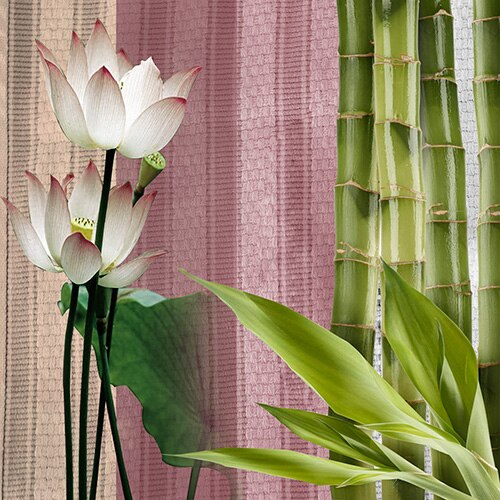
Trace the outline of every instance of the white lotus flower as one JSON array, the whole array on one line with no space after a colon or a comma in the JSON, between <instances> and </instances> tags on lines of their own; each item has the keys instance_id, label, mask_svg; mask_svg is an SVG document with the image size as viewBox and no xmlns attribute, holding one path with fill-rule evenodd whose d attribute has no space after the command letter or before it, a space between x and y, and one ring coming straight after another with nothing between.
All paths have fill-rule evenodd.
<instances>
[{"instance_id":1,"label":"white lotus flower","mask_svg":"<svg viewBox=\"0 0 500 500\"><path fill-rule=\"evenodd\" d=\"M134 67L122 50L116 53L105 27L98 19L86 47L74 31L66 74L62 70L52 52L40 41L36 42L43 66L47 90L52 107L62 130L71 142L88 149L117 149L126 157L139 158L160 150L172 139L183 119L187 97L200 69L196 67L175 74L164 83L158 69L151 58Z\"/></svg>"},{"instance_id":2,"label":"white lotus flower","mask_svg":"<svg viewBox=\"0 0 500 500\"><path fill-rule=\"evenodd\" d=\"M110 192L103 241L101 252L94 243L95 233L94 229L98 214L102 185L101 179L94 163L90 161L82 176L76 184L68 201L65 190L58 180L52 177L48 194L38 177L27 171L30 221L14 205L4 198L16 236L24 252L30 261L38 267L51 272L64 272L73 283L82 284L88 281L99 271L99 284L104 287L117 288L128 286L145 272L155 258L166 253L162 251L147 252L122 265L137 243L156 193L145 195L133 206L133 193L130 183L114 187Z\"/></svg>"}]
</instances>

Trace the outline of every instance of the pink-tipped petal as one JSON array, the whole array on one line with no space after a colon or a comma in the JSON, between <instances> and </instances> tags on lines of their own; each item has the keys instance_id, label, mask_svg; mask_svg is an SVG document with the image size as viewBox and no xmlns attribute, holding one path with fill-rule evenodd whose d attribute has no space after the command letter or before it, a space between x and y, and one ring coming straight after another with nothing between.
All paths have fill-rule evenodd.
<instances>
[{"instance_id":1,"label":"pink-tipped petal","mask_svg":"<svg viewBox=\"0 0 500 500\"><path fill-rule=\"evenodd\" d=\"M202 68L200 66L196 66L186 71L181 71L175 74L164 82L162 96L163 98L170 97L182 97L186 99L188 98L190 91L198 75Z\"/></svg>"},{"instance_id":2,"label":"pink-tipped petal","mask_svg":"<svg viewBox=\"0 0 500 500\"><path fill-rule=\"evenodd\" d=\"M132 210L132 215L130 223L128 227L122 248L118 256L115 261L115 266L118 266L127 258L134 248L141 234L149 213L149 211L156 196L156 192L153 192L142 197L134 206Z\"/></svg>"},{"instance_id":3,"label":"pink-tipped petal","mask_svg":"<svg viewBox=\"0 0 500 500\"><path fill-rule=\"evenodd\" d=\"M45 85L50 105L53 111L54 107L52 99L52 95L50 77L49 69L48 64L44 57L43 56L42 52L38 49L38 54L39 54L42 67L42 69L44 76Z\"/></svg>"},{"instance_id":4,"label":"pink-tipped petal","mask_svg":"<svg viewBox=\"0 0 500 500\"><path fill-rule=\"evenodd\" d=\"M77 34L73 32L67 71L67 79L69 83L75 91L81 103L83 103L83 97L89 78L87 58L85 48Z\"/></svg>"},{"instance_id":5,"label":"pink-tipped petal","mask_svg":"<svg viewBox=\"0 0 500 500\"><path fill-rule=\"evenodd\" d=\"M156 258L167 253L164 251L149 251L151 252L146 252L138 257L118 267L99 279L99 285L109 288L120 288L128 286L142 276Z\"/></svg>"},{"instance_id":6,"label":"pink-tipped petal","mask_svg":"<svg viewBox=\"0 0 500 500\"><path fill-rule=\"evenodd\" d=\"M101 254L95 245L84 237L81 233L75 232L66 238L63 245L61 255L61 262L64 272L71 281L76 284L81 284L85 283L91 279L101 267Z\"/></svg>"},{"instance_id":7,"label":"pink-tipped petal","mask_svg":"<svg viewBox=\"0 0 500 500\"><path fill-rule=\"evenodd\" d=\"M117 83L109 72L104 66L92 76L85 91L84 100L84 106L85 116L90 137L101 149L114 149L121 143L124 134L125 120L125 107L121 93Z\"/></svg>"},{"instance_id":8,"label":"pink-tipped petal","mask_svg":"<svg viewBox=\"0 0 500 500\"><path fill-rule=\"evenodd\" d=\"M53 64L49 61L46 61L50 79L51 93L53 106L56 117L63 132L70 141L84 148L92 148L95 146L88 133L87 127L83 111L77 95L60 70Z\"/></svg>"},{"instance_id":9,"label":"pink-tipped petal","mask_svg":"<svg viewBox=\"0 0 500 500\"><path fill-rule=\"evenodd\" d=\"M162 79L158 68L150 57L146 61L142 61L124 76L120 83L120 86L126 110L126 129L130 126L141 113L154 103L160 100L162 96Z\"/></svg>"},{"instance_id":10,"label":"pink-tipped petal","mask_svg":"<svg viewBox=\"0 0 500 500\"><path fill-rule=\"evenodd\" d=\"M91 159L87 166L76 183L68 203L71 218L76 217L81 217L90 219L96 222L97 220L100 201L102 188L102 182L97 168Z\"/></svg>"},{"instance_id":11,"label":"pink-tipped petal","mask_svg":"<svg viewBox=\"0 0 500 500\"><path fill-rule=\"evenodd\" d=\"M68 192L68 188L70 184L73 180L74 178L74 174L70 173L64 177L64 178L61 183L61 185L63 189L66 196L67 196Z\"/></svg>"},{"instance_id":12,"label":"pink-tipped petal","mask_svg":"<svg viewBox=\"0 0 500 500\"><path fill-rule=\"evenodd\" d=\"M140 158L157 151L161 150L174 136L181 124L184 116L186 101L184 98L172 97L158 101L149 107L137 118L126 132L125 137L118 149L122 155L131 158Z\"/></svg>"},{"instance_id":13,"label":"pink-tipped petal","mask_svg":"<svg viewBox=\"0 0 500 500\"><path fill-rule=\"evenodd\" d=\"M119 74L117 56L111 40L107 31L102 22L98 19L96 22L92 33L87 44L86 49L88 64L89 76L91 76L102 67L105 66L113 76L115 80L119 80Z\"/></svg>"},{"instance_id":14,"label":"pink-tipped petal","mask_svg":"<svg viewBox=\"0 0 500 500\"><path fill-rule=\"evenodd\" d=\"M70 214L68 208L67 200L62 187L59 182L55 178L51 176L51 183L47 199L47 203L45 213L45 234L48 248L53 259L60 265L61 259L61 252L64 241L71 232L70 219Z\"/></svg>"},{"instance_id":15,"label":"pink-tipped petal","mask_svg":"<svg viewBox=\"0 0 500 500\"><path fill-rule=\"evenodd\" d=\"M42 58L54 64L60 69L61 69L54 55L41 41L35 39L35 43L38 51L41 57Z\"/></svg>"},{"instance_id":16,"label":"pink-tipped petal","mask_svg":"<svg viewBox=\"0 0 500 500\"><path fill-rule=\"evenodd\" d=\"M110 192L105 224L102 251L103 269L105 269L113 263L118 256L123 245L131 219L133 198L133 191L130 182L114 188Z\"/></svg>"},{"instance_id":17,"label":"pink-tipped petal","mask_svg":"<svg viewBox=\"0 0 500 500\"><path fill-rule=\"evenodd\" d=\"M117 54L117 58L119 71L119 79L123 79L122 78L126 73L132 69L134 65L133 64L130 59L126 53L123 49L120 49Z\"/></svg>"},{"instance_id":18,"label":"pink-tipped petal","mask_svg":"<svg viewBox=\"0 0 500 500\"><path fill-rule=\"evenodd\" d=\"M35 175L28 171L26 172L28 187L28 203L31 223L47 252L45 236L45 211L47 199L47 194L45 189L39 179Z\"/></svg>"},{"instance_id":19,"label":"pink-tipped petal","mask_svg":"<svg viewBox=\"0 0 500 500\"><path fill-rule=\"evenodd\" d=\"M36 266L44 270L52 272L59 272L45 250L35 230L26 217L11 203L7 199L2 198L7 208L14 231L18 241L27 258Z\"/></svg>"}]
</instances>

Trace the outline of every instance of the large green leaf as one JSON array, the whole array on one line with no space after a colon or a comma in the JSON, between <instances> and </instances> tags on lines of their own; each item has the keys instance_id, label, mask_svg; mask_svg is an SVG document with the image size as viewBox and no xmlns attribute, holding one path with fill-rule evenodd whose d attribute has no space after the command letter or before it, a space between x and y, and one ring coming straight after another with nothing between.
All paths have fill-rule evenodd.
<instances>
[{"instance_id":1,"label":"large green leaf","mask_svg":"<svg viewBox=\"0 0 500 500\"><path fill-rule=\"evenodd\" d=\"M202 294L195 294L177 298L168 299L150 291L126 289L120 293L116 313L110 361L110 375L113 386L128 386L143 407L142 419L145 429L153 436L163 454L189 451L208 447L208 429L203 419L205 412L203 398L205 393L204 380L209 380L206 376L206 354L204 332L206 321L206 297ZM88 296L83 286L80 290L76 327L81 334L84 330L85 313ZM64 285L61 294L60 308L62 313L69 307L70 285ZM164 460L171 465L182 466L192 466L194 461L164 455ZM93 346L98 351L97 333L94 332Z\"/></svg>"},{"instance_id":2,"label":"large green leaf","mask_svg":"<svg viewBox=\"0 0 500 500\"><path fill-rule=\"evenodd\" d=\"M487 421L479 386L476 355L470 342L452 320L428 299L409 285L392 269L384 264L383 282L384 286L384 304L385 334L405 371L429 405L434 415L443 428L459 436L461 443L466 445L490 464L494 463L489 437Z\"/></svg>"},{"instance_id":3,"label":"large green leaf","mask_svg":"<svg viewBox=\"0 0 500 500\"><path fill-rule=\"evenodd\" d=\"M241 323L252 331L269 346L308 384L318 393L337 414L407 442L426 444L451 456L460 470L473 496L486 499L498 498L497 476L494 470L486 470L485 463L459 443L459 437L451 425L447 427L452 433L427 424L373 368L355 348L308 319L278 303L227 286L209 282L190 275L193 279L215 294L234 311ZM455 368L455 357L441 357L436 363L436 371L441 378L446 360L453 374ZM444 336L440 341L438 328L438 342L430 347L440 353L451 348ZM420 314L425 315L430 313L424 309ZM404 288L398 291L403 294L408 291ZM457 378L457 385L463 381Z\"/></svg>"},{"instance_id":4,"label":"large green leaf","mask_svg":"<svg viewBox=\"0 0 500 500\"><path fill-rule=\"evenodd\" d=\"M332 485L341 486L366 484L379 480L401 480L430 491L446 499L453 500L471 500L472 497L456 490L438 481L430 475L423 473L403 472L388 468L372 469L342 463L318 457L287 450L226 448L187 454L183 456L227 466L238 468L311 483L318 485Z\"/></svg>"}]
</instances>

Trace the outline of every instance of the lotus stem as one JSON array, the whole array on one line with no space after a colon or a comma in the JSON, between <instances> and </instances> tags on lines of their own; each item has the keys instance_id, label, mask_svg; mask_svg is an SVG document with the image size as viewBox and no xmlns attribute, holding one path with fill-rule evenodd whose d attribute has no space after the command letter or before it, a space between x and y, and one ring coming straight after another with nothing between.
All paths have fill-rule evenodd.
<instances>
[{"instance_id":1,"label":"lotus stem","mask_svg":"<svg viewBox=\"0 0 500 500\"><path fill-rule=\"evenodd\" d=\"M71 400L71 360L72 340L78 302L79 286L74 284L72 286L71 298L65 335L63 367L64 412L66 467L66 496L67 500L72 500L74 496L73 465L72 421Z\"/></svg>"},{"instance_id":2,"label":"lotus stem","mask_svg":"<svg viewBox=\"0 0 500 500\"><path fill-rule=\"evenodd\" d=\"M500 130L498 124L498 110L500 99L500 3L496 0L475 0L473 27L475 67L474 92L478 133L480 179L480 212L477 231L478 239L479 283L478 293L479 317L479 369L480 381L487 414L494 457L496 466L500 467L500 273L498 263L500 247Z\"/></svg>"},{"instance_id":3,"label":"lotus stem","mask_svg":"<svg viewBox=\"0 0 500 500\"><path fill-rule=\"evenodd\" d=\"M104 389L105 401L108 412L109 421L111 429L120 478L125 500L132 500L132 496L127 474L119 433L110 380L108 354L106 347L106 318L97 318L97 330L99 342L99 347L101 363L101 368L102 386Z\"/></svg>"},{"instance_id":4,"label":"lotus stem","mask_svg":"<svg viewBox=\"0 0 500 500\"><path fill-rule=\"evenodd\" d=\"M374 67L375 140L380 183L381 238L381 257L411 285L418 290L423 291L423 280L425 201L422 182L421 135L419 119L420 77L420 66L417 41L419 0L373 0L373 21L375 46ZM425 403L401 367L388 342L384 336L383 341L383 374L386 379L420 415L425 416ZM397 482L383 485L383 498L387 500L395 498L407 500L423 498L423 492L415 487ZM399 441L387 439L383 441L405 458L420 468L424 469L424 448L418 445L404 444Z\"/></svg>"},{"instance_id":5,"label":"lotus stem","mask_svg":"<svg viewBox=\"0 0 500 500\"><path fill-rule=\"evenodd\" d=\"M97 425L96 434L94 460L89 500L95 500L97 492L97 488L99 472L100 461L104 423L106 401L105 396L104 382L101 380L99 404ZM106 339L105 344L107 357L109 361L114 323L118 294L119 289L112 289L111 294L108 319L106 325Z\"/></svg>"},{"instance_id":6,"label":"lotus stem","mask_svg":"<svg viewBox=\"0 0 500 500\"><path fill-rule=\"evenodd\" d=\"M88 409L88 394L90 370L90 365L92 338L95 317L96 295L98 283L99 272L86 284L88 291L88 301L85 327L83 351L80 405L79 452L79 500L87 500L87 431ZM112 174L115 150L107 150L106 157L102 190L96 232L95 243L98 249L102 249L104 230L109 194L111 186Z\"/></svg>"},{"instance_id":7,"label":"lotus stem","mask_svg":"<svg viewBox=\"0 0 500 500\"><path fill-rule=\"evenodd\" d=\"M187 500L195 500L195 498L199 477L201 466L201 461L196 460L191 470L189 485L188 487Z\"/></svg>"},{"instance_id":8,"label":"lotus stem","mask_svg":"<svg viewBox=\"0 0 500 500\"><path fill-rule=\"evenodd\" d=\"M349 0L345 2L336 2L339 22L340 92L337 126L337 144L338 164L335 191L336 253L334 261L335 281L331 331L357 348L369 362L373 361L375 330L375 315L378 284L378 182L373 140L373 102L372 97L373 59L372 14L371 4L365 0ZM332 499L362 500L375 497L376 492L374 483L360 486L352 486L340 489L331 487ZM332 453L331 459L349 460Z\"/></svg>"},{"instance_id":9,"label":"lotus stem","mask_svg":"<svg viewBox=\"0 0 500 500\"><path fill-rule=\"evenodd\" d=\"M450 0L420 0L419 51L421 63L421 119L423 138L423 178L426 197L426 231L425 246L426 262L424 274L426 296L445 312L471 340L471 296L468 264L467 217L465 181L465 151L463 145L460 124L457 85L455 79L453 23ZM432 450L433 475L448 484L467 492L465 484L457 468L448 456Z\"/></svg>"}]
</instances>

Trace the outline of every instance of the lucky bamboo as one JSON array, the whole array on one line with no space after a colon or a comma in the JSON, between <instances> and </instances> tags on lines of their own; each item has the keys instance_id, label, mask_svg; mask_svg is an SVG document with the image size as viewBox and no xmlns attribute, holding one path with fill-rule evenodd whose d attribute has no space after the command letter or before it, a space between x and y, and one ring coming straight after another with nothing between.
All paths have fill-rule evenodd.
<instances>
[{"instance_id":1,"label":"lucky bamboo","mask_svg":"<svg viewBox=\"0 0 500 500\"><path fill-rule=\"evenodd\" d=\"M380 185L381 241L381 256L391 266L396 269L405 280L416 289L423 291L423 282L425 199L423 192L421 166L421 131L419 127L420 67L417 41L419 6L418 0L373 0L373 20L375 45L374 68L374 79L375 139ZM425 404L418 392L405 374L385 338L383 338L383 375L400 393L419 414L425 415ZM402 483L386 483L383 488L384 499L398 498L406 500L423 498L422 491ZM406 445L394 440L385 440L393 449L419 467L424 468L424 448L417 445Z\"/></svg>"},{"instance_id":2,"label":"lucky bamboo","mask_svg":"<svg viewBox=\"0 0 500 500\"><path fill-rule=\"evenodd\" d=\"M470 339L471 335L471 297L468 264L467 237L467 217L465 183L465 151L463 145L460 124L457 85L455 79L453 23L450 0L420 0L419 53L421 64L421 125L423 137L423 178L426 197L426 227L425 250L426 263L424 272L425 294L452 319ZM445 455L432 452L433 475L459 489L464 489L464 483L452 461Z\"/></svg>"},{"instance_id":3,"label":"lucky bamboo","mask_svg":"<svg viewBox=\"0 0 500 500\"><path fill-rule=\"evenodd\" d=\"M372 14L370 2L363 0L348 0L337 4L339 27L340 91L337 127L337 146L338 164L335 197L336 243L334 301L331 331L354 345L371 364L373 358L375 327L375 312L378 284L378 191L376 165L373 148L373 110L372 87L373 70ZM337 489L332 488L332 499L364 499L375 498L375 486L371 484Z\"/></svg>"},{"instance_id":4,"label":"lucky bamboo","mask_svg":"<svg viewBox=\"0 0 500 500\"><path fill-rule=\"evenodd\" d=\"M479 281L478 295L479 305L479 365L480 381L487 413L496 466L500 466L500 267L497 260L500 250L500 130L498 115L500 104L500 3L496 0L475 0L473 27L475 68L474 89L478 135L480 175L480 212L477 231L478 237Z\"/></svg>"}]
</instances>

